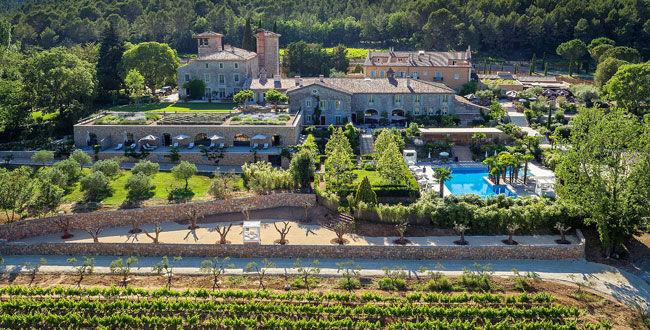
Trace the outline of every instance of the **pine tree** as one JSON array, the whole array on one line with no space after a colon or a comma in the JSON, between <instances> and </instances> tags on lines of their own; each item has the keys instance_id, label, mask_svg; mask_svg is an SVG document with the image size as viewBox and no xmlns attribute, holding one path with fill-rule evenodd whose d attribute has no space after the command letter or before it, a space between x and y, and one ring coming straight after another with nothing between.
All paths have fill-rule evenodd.
<instances>
[{"instance_id":1,"label":"pine tree","mask_svg":"<svg viewBox=\"0 0 650 330\"><path fill-rule=\"evenodd\" d=\"M103 95L109 95L111 91L115 91L121 88L122 82L120 69L120 65L125 48L123 42L117 32L115 25L112 23L104 30L98 56L98 62L96 67L100 93Z\"/></svg>"},{"instance_id":2,"label":"pine tree","mask_svg":"<svg viewBox=\"0 0 650 330\"><path fill-rule=\"evenodd\" d=\"M369 180L367 176L359 183L357 188L355 198L356 202L362 202L372 205L377 204L377 197L376 193L372 189L372 187Z\"/></svg>"},{"instance_id":3,"label":"pine tree","mask_svg":"<svg viewBox=\"0 0 650 330\"><path fill-rule=\"evenodd\" d=\"M242 44L242 48L249 51L255 51L256 49L255 41L253 35L253 33L251 25L251 21L250 17L247 19L244 27Z\"/></svg>"}]
</instances>

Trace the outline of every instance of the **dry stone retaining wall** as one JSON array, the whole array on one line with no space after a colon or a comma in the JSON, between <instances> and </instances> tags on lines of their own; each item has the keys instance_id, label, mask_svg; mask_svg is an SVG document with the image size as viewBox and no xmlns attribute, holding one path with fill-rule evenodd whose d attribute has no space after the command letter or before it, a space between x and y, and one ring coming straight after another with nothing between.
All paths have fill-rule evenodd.
<instances>
[{"instance_id":1,"label":"dry stone retaining wall","mask_svg":"<svg viewBox=\"0 0 650 330\"><path fill-rule=\"evenodd\" d=\"M134 222L139 225L186 219L186 212L192 208L197 208L205 216L217 214L241 212L245 208L252 210L256 210L283 207L298 207L313 206L317 203L315 195L311 194L278 193L268 195L203 202L157 206L144 208L101 212L82 213L20 221L10 224L0 225L0 238L8 241L62 232L59 223L63 221L69 222L69 230L84 230L88 228L107 228L128 225Z\"/></svg>"},{"instance_id":2,"label":"dry stone retaining wall","mask_svg":"<svg viewBox=\"0 0 650 330\"><path fill-rule=\"evenodd\" d=\"M18 242L0 244L0 252L4 255L99 255L122 256L165 256L206 257L261 258L332 258L355 259L413 259L436 260L440 259L453 260L471 259L476 260L533 259L584 259L584 238L580 244L560 245L476 246L352 246L324 245L243 245L189 244L118 243L42 243L30 245Z\"/></svg>"}]
</instances>

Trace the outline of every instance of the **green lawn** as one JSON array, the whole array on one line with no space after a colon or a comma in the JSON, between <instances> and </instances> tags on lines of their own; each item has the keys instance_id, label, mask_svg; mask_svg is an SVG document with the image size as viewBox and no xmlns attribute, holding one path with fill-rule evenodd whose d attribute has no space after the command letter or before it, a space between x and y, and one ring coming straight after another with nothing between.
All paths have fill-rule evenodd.
<instances>
[{"instance_id":1,"label":"green lawn","mask_svg":"<svg viewBox=\"0 0 650 330\"><path fill-rule=\"evenodd\" d=\"M356 178L353 185L354 187L358 186L361 181L367 176L372 186L377 187L391 184L385 180L378 171L357 170L352 171L356 174Z\"/></svg>"},{"instance_id":2,"label":"green lawn","mask_svg":"<svg viewBox=\"0 0 650 330\"><path fill-rule=\"evenodd\" d=\"M373 189L380 197L396 196L398 195L394 195L396 191L401 191L405 194L409 191L418 191L419 189L417 182L410 172L408 172L408 184L403 183L396 185L391 184L380 175L379 171L357 170L353 170L357 177L353 183L353 187L358 187L359 183L367 176Z\"/></svg>"},{"instance_id":3,"label":"green lawn","mask_svg":"<svg viewBox=\"0 0 650 330\"><path fill-rule=\"evenodd\" d=\"M178 102L176 103L154 103L142 104L137 106L134 104L111 107L103 110L111 111L132 112L164 112L162 111L171 112L200 112L204 111L209 112L229 112L233 110L236 105L235 103L205 103L183 102Z\"/></svg>"},{"instance_id":4,"label":"green lawn","mask_svg":"<svg viewBox=\"0 0 650 330\"><path fill-rule=\"evenodd\" d=\"M159 172L154 176L152 181L155 186L155 193L154 200L166 201L168 192L173 187L184 185L184 182L174 178L170 172ZM114 206L119 206L125 201L127 193L124 186L131 175L131 172L127 170L122 170L118 176L111 181L111 186L114 191L112 196L102 200L103 204ZM189 187L195 194L194 199L200 199L206 196L210 182L210 177L202 175L196 175L189 180ZM65 201L71 203L83 200L83 194L80 190L79 182L77 183L72 191L65 196ZM84 169L84 173L89 173L90 169Z\"/></svg>"}]
</instances>

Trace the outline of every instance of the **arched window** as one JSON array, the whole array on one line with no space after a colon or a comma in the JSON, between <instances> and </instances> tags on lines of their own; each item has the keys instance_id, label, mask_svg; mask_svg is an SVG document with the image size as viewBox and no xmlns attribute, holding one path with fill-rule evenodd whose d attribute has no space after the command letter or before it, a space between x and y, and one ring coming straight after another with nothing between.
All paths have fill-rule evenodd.
<instances>
[{"instance_id":1,"label":"arched window","mask_svg":"<svg viewBox=\"0 0 650 330\"><path fill-rule=\"evenodd\" d=\"M244 134L236 134L233 141L233 146L243 146L250 147L251 143L250 137Z\"/></svg>"}]
</instances>

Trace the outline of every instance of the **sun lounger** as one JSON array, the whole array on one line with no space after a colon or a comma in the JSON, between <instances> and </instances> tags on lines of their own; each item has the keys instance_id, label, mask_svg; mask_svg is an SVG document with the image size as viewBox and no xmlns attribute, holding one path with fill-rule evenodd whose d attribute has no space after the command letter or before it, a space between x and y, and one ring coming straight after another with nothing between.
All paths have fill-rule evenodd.
<instances>
[{"instance_id":1,"label":"sun lounger","mask_svg":"<svg viewBox=\"0 0 650 330\"><path fill-rule=\"evenodd\" d=\"M194 147L194 143L192 142L190 143L189 144L187 148L188 149L192 149Z\"/></svg>"},{"instance_id":2,"label":"sun lounger","mask_svg":"<svg viewBox=\"0 0 650 330\"><path fill-rule=\"evenodd\" d=\"M172 147L177 148L179 147L179 143L177 142L175 142L172 146Z\"/></svg>"},{"instance_id":3,"label":"sun lounger","mask_svg":"<svg viewBox=\"0 0 650 330\"><path fill-rule=\"evenodd\" d=\"M121 144L119 144L113 149L116 150L121 150L123 148L123 144L119 143Z\"/></svg>"},{"instance_id":4,"label":"sun lounger","mask_svg":"<svg viewBox=\"0 0 650 330\"><path fill-rule=\"evenodd\" d=\"M137 145L134 143L130 145L131 150L132 149L135 149Z\"/></svg>"},{"instance_id":5,"label":"sun lounger","mask_svg":"<svg viewBox=\"0 0 650 330\"><path fill-rule=\"evenodd\" d=\"M258 149L259 145L258 143L254 143L253 146L254 149Z\"/></svg>"},{"instance_id":6,"label":"sun lounger","mask_svg":"<svg viewBox=\"0 0 650 330\"><path fill-rule=\"evenodd\" d=\"M213 142L211 142L209 146L209 148L217 147L215 146L217 145Z\"/></svg>"},{"instance_id":7,"label":"sun lounger","mask_svg":"<svg viewBox=\"0 0 650 330\"><path fill-rule=\"evenodd\" d=\"M219 146L219 148L224 148L225 147L224 143L220 143Z\"/></svg>"},{"instance_id":8,"label":"sun lounger","mask_svg":"<svg viewBox=\"0 0 650 330\"><path fill-rule=\"evenodd\" d=\"M264 143L263 145L263 149L268 149L269 148L269 144L268 143Z\"/></svg>"}]
</instances>

